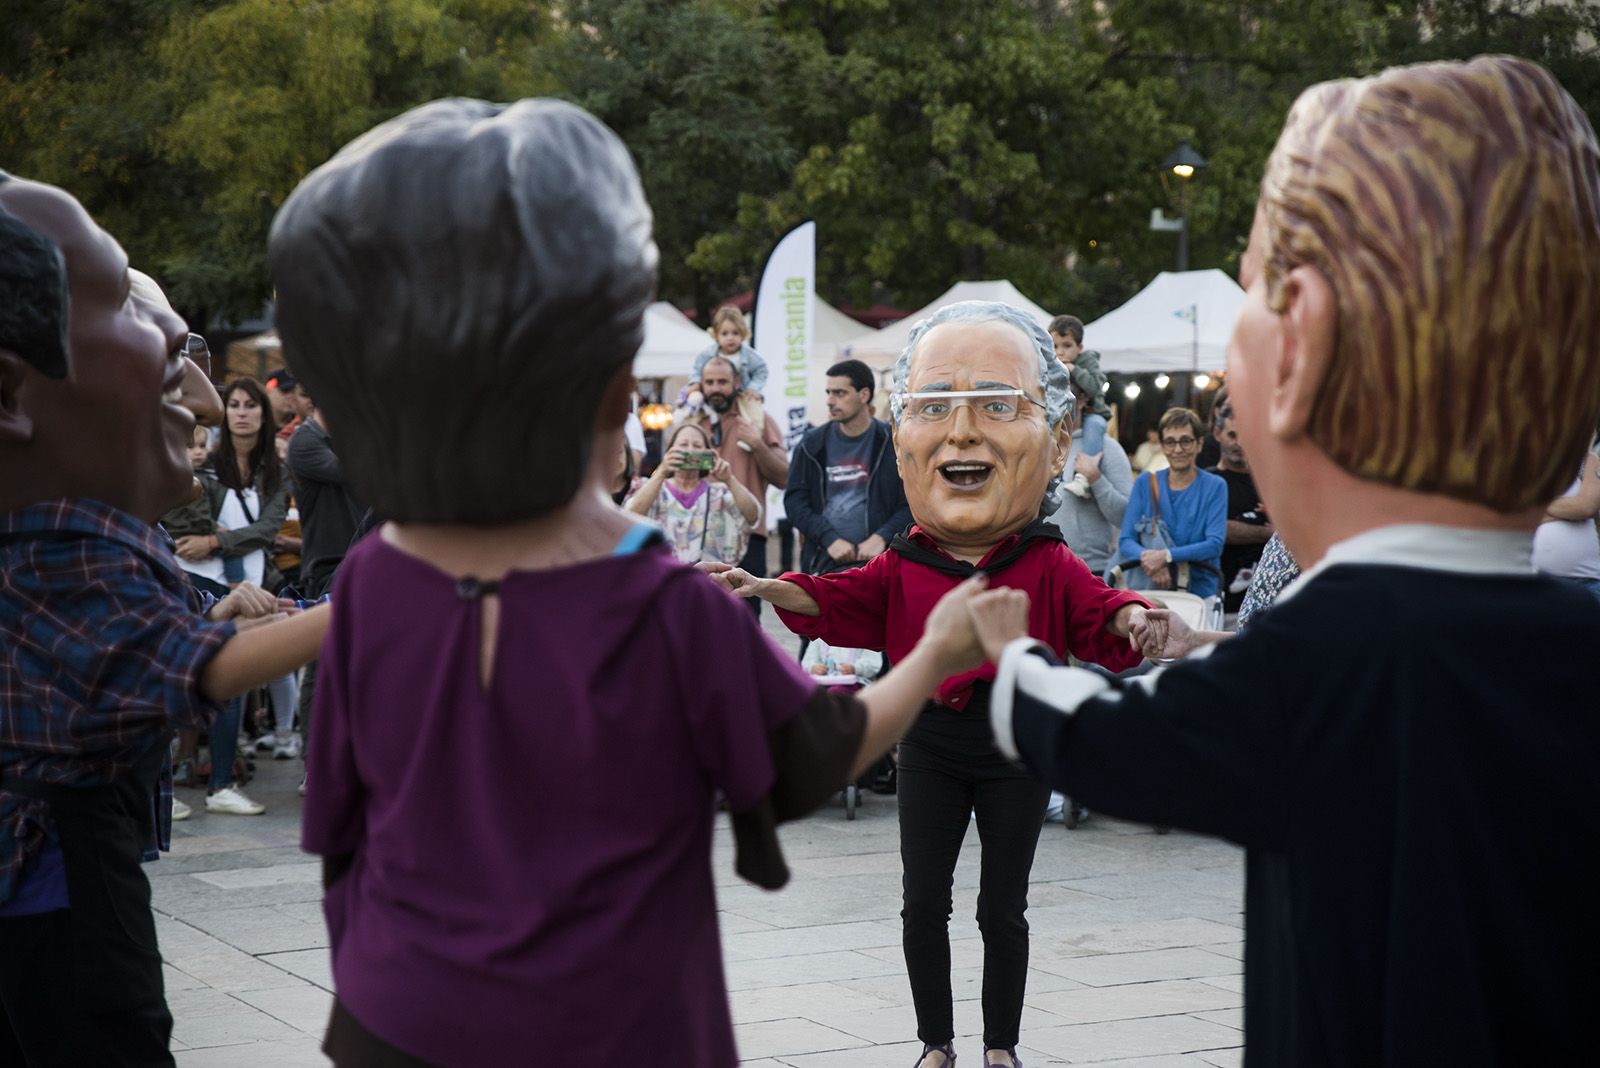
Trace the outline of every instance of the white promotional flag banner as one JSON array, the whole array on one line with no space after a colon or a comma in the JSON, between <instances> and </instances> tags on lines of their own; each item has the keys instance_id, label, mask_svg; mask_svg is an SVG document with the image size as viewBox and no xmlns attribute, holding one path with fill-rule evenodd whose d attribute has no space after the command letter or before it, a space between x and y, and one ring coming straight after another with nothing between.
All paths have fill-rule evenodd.
<instances>
[{"instance_id":1,"label":"white promotional flag banner","mask_svg":"<svg viewBox=\"0 0 1600 1068\"><path fill-rule=\"evenodd\" d=\"M782 431L787 449L791 452L807 428L806 403L812 392L821 393L823 383L809 381L815 314L815 222L807 220L790 230L777 242L762 271L754 303L753 345L769 367L764 406Z\"/></svg>"}]
</instances>

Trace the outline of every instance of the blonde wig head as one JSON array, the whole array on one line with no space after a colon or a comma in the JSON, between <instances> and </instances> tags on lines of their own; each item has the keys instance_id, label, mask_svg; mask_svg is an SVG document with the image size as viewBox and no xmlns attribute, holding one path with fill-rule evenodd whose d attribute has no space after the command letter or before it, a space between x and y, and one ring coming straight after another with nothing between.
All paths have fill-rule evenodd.
<instances>
[{"instance_id":1,"label":"blonde wig head","mask_svg":"<svg viewBox=\"0 0 1600 1068\"><path fill-rule=\"evenodd\" d=\"M1292 268L1308 264L1327 278L1337 302L1334 350L1307 427L1311 439L1339 465L1361 477L1419 492L1438 493L1513 513L1550 500L1569 486L1600 413L1600 154L1590 122L1550 73L1534 63L1510 57L1482 57L1472 61L1395 68L1373 78L1325 83L1308 89L1295 104L1267 165L1261 201L1265 227L1262 266L1270 308L1286 309L1285 281Z\"/></svg>"}]
</instances>

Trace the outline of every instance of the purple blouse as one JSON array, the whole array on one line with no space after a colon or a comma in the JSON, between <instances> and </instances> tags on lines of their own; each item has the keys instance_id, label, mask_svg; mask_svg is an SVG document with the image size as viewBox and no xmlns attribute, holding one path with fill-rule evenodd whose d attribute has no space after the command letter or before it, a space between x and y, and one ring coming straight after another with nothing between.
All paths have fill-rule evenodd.
<instances>
[{"instance_id":1,"label":"purple blouse","mask_svg":"<svg viewBox=\"0 0 1600 1068\"><path fill-rule=\"evenodd\" d=\"M737 1064L721 963L710 856L715 790L738 811L760 801L774 782L766 735L798 712L815 687L758 628L747 609L660 547L545 571L512 572L500 584L500 625L492 684L479 682L480 606L434 567L373 537L360 543L342 564L333 595L336 612L320 658L308 756L303 847L324 857L354 853L351 869L328 889L325 901L337 995L372 1033L410 1054L442 1064L489 1064L534 1047L544 1063L625 1064L666 1054L678 1063L718 1066Z\"/></svg>"}]
</instances>

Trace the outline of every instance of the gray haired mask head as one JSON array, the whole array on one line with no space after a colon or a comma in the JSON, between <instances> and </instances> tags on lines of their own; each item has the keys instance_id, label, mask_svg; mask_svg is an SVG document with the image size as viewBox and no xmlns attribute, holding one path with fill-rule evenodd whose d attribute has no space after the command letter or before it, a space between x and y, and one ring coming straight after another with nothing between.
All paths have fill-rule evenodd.
<instances>
[{"instance_id":1,"label":"gray haired mask head","mask_svg":"<svg viewBox=\"0 0 1600 1068\"><path fill-rule=\"evenodd\" d=\"M498 525L545 515L571 501L586 475L599 403L609 381L630 363L643 340L643 313L654 292L658 255L637 171L620 139L582 108L552 100L525 100L507 105L453 98L422 105L358 137L300 183L272 224L268 257L278 296L277 323L289 364L327 420L346 478L383 519Z\"/></svg>"},{"instance_id":2,"label":"gray haired mask head","mask_svg":"<svg viewBox=\"0 0 1600 1068\"><path fill-rule=\"evenodd\" d=\"M1055 354L1054 346L1048 334L1030 315L1008 304L988 301L965 301L943 306L932 315L915 324L895 365L890 406L891 421L898 427L903 412L913 355L922 338L934 327L949 322L969 323L1002 322L1014 326L1026 336L1038 356L1040 380L1044 393L1047 422L1052 432L1063 420L1071 417L1074 398L1070 388L1070 376L1066 367ZM1053 513L1059 504L1061 480L1059 476L1051 480L1046 492L1041 514Z\"/></svg>"}]
</instances>

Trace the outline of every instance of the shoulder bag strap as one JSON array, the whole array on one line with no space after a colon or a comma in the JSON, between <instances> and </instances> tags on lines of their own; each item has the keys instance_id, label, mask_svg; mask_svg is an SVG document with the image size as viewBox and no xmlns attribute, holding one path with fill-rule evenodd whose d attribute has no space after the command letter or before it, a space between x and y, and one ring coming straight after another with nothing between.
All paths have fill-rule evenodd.
<instances>
[{"instance_id":1,"label":"shoulder bag strap","mask_svg":"<svg viewBox=\"0 0 1600 1068\"><path fill-rule=\"evenodd\" d=\"M705 488L705 513L701 539L697 555L702 561L704 558L704 548L709 531L711 504L711 499L714 494L714 484L708 482Z\"/></svg>"}]
</instances>

